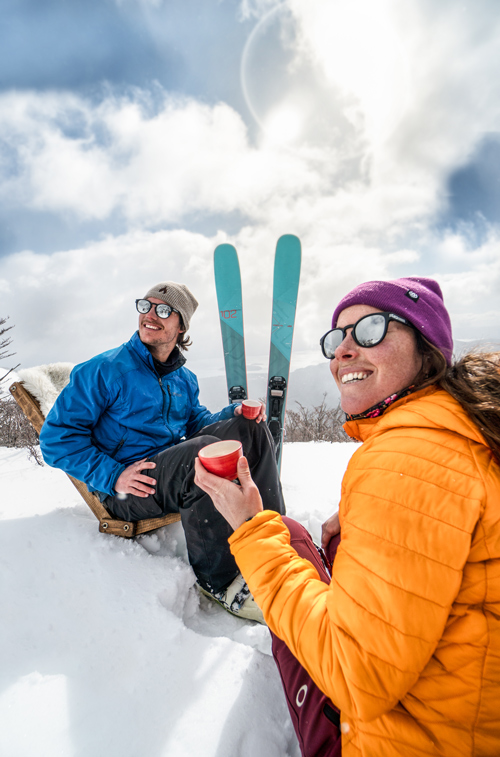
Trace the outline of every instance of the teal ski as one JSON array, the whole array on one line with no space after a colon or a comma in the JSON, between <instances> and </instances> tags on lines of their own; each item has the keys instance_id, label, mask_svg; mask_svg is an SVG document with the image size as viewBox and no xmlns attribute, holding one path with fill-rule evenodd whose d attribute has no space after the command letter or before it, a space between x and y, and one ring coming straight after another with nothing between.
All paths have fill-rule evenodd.
<instances>
[{"instance_id":1,"label":"teal ski","mask_svg":"<svg viewBox=\"0 0 500 757\"><path fill-rule=\"evenodd\" d=\"M292 235L283 235L277 242L274 269L272 320L267 397L267 421L276 446L276 455L279 471L281 467L282 448L293 335L301 265L301 247L299 239Z\"/></svg>"},{"instance_id":2,"label":"teal ski","mask_svg":"<svg viewBox=\"0 0 500 757\"><path fill-rule=\"evenodd\" d=\"M237 402L247 398L247 379L245 354L241 278L239 263L236 250L231 244L221 244L214 250L214 271L224 355L228 396L231 403Z\"/></svg>"}]
</instances>

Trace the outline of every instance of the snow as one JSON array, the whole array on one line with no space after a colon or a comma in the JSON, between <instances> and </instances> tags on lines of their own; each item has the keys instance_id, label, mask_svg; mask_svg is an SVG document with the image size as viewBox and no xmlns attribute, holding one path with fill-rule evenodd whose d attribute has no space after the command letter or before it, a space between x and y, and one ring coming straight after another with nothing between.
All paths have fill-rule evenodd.
<instances>
[{"instance_id":1,"label":"snow","mask_svg":"<svg viewBox=\"0 0 500 757\"><path fill-rule=\"evenodd\" d=\"M96 520L64 473L29 461L24 450L0 448L0 588L2 665L0 671L0 754L4 757L225 757L299 757L300 753L290 721L282 688L270 651L268 628L235 618L198 593L187 558L182 527L177 523L131 541L99 533ZM341 478L355 444L297 443L284 446L282 478L288 514L303 523L318 542L322 522L338 508Z\"/></svg>"}]
</instances>

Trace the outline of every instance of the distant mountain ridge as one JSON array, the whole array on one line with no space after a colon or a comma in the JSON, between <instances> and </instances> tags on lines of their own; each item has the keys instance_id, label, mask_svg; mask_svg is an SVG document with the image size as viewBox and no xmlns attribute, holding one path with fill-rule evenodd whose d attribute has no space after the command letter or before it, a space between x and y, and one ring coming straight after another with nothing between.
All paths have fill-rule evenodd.
<instances>
[{"instance_id":1,"label":"distant mountain ridge","mask_svg":"<svg viewBox=\"0 0 500 757\"><path fill-rule=\"evenodd\" d=\"M328 406L334 407L338 405L339 394L334 381L330 373L328 362L302 368L291 372L289 380L289 389L287 405L289 410L297 409L296 401L307 407L320 404L325 393ZM214 412L227 404L226 382L224 376L199 378L200 392L200 401ZM266 394L267 373L261 372L248 372L248 379L249 396L253 399L264 399Z\"/></svg>"},{"instance_id":2,"label":"distant mountain ridge","mask_svg":"<svg viewBox=\"0 0 500 757\"><path fill-rule=\"evenodd\" d=\"M289 382L289 390L287 406L289 410L297 409L297 402L306 407L312 407L320 404L326 392L327 407L336 407L339 402L339 393L329 369L329 364L327 360L322 363L291 371ZM221 375L216 377L199 378L201 402L214 412L227 404L227 395L225 377ZM249 397L253 399L263 399L266 394L267 374L261 371L255 372L248 370L248 379ZM455 354L459 355L468 349L477 346L481 346L482 342L477 341L472 343L462 340L455 340L454 347Z\"/></svg>"}]
</instances>

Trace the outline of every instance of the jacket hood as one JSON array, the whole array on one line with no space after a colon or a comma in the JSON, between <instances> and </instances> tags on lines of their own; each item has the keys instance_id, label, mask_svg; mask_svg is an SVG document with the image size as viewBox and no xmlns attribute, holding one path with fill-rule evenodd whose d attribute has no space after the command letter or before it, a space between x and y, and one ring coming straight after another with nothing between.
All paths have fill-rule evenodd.
<instances>
[{"instance_id":1,"label":"jacket hood","mask_svg":"<svg viewBox=\"0 0 500 757\"><path fill-rule=\"evenodd\" d=\"M452 397L448 392L435 386L431 386L414 393L396 402L391 406L380 417L348 421L344 425L344 429L348 435L357 440L363 442L375 435L383 432L391 428L399 428L403 427L414 428L444 429L458 434L474 442L489 446L477 426L457 400Z\"/></svg>"}]
</instances>

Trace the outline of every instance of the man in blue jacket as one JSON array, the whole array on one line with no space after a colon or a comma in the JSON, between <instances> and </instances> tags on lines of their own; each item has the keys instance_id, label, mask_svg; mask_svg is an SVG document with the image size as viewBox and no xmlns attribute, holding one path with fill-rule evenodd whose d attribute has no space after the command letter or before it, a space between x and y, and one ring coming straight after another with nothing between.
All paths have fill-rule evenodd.
<instances>
[{"instance_id":1,"label":"man in blue jacket","mask_svg":"<svg viewBox=\"0 0 500 757\"><path fill-rule=\"evenodd\" d=\"M285 512L272 438L265 422L264 407L255 422L243 418L240 406L229 405L213 415L200 403L197 377L184 366L186 359L182 354L191 343L186 333L198 303L186 285L163 281L150 289L144 298L136 301L140 327L128 342L74 367L67 387L61 393L42 427L40 443L45 461L87 484L116 517L132 521L160 516L170 512L180 512L190 561L202 591L234 614L263 622L259 608L255 604L230 552L227 540L232 531L205 493L194 484L194 461L201 447L222 439L240 439L254 479L268 509Z\"/></svg>"}]
</instances>

